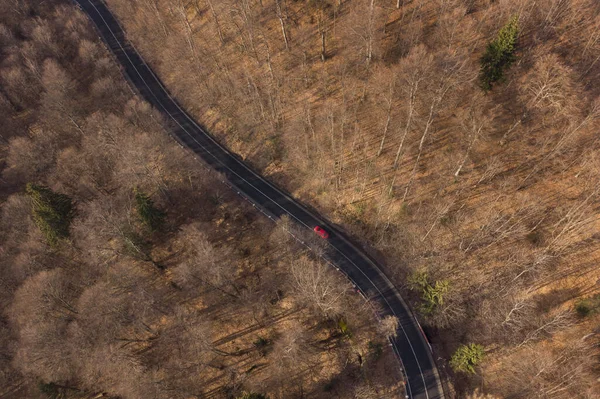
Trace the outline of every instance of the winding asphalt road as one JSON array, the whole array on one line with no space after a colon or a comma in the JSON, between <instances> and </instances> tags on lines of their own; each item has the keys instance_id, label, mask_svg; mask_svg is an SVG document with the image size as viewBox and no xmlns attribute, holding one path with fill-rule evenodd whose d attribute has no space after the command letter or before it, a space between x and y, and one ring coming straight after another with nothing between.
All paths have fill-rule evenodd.
<instances>
[{"instance_id":1,"label":"winding asphalt road","mask_svg":"<svg viewBox=\"0 0 600 399\"><path fill-rule=\"evenodd\" d=\"M158 78L127 39L123 30L114 16L101 0L73 0L86 13L96 26L102 38L121 65L127 78L144 99L165 115L174 125L170 132L179 143L187 147L213 168L225 175L231 186L273 220L286 215L299 225L310 230L317 225L324 227L330 234L329 243L332 248L329 260L350 279L357 288L378 303L382 311L380 316L394 315L400 320L397 337L390 342L403 365L407 383L407 394L413 399L443 399L444 395L438 372L432 358L431 350L418 323L394 286L374 261L327 221L305 207L255 172L220 144L185 112L182 108L170 95Z\"/></svg>"}]
</instances>

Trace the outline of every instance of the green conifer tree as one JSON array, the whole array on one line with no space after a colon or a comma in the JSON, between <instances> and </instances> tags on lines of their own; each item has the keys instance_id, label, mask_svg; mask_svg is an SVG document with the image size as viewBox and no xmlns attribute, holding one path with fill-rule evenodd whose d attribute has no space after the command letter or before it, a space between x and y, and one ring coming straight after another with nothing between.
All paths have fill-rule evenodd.
<instances>
[{"instance_id":1,"label":"green conifer tree","mask_svg":"<svg viewBox=\"0 0 600 399\"><path fill-rule=\"evenodd\" d=\"M440 280L436 281L432 284L427 273L428 272L416 272L409 276L408 281L411 289L420 291L422 302L419 307L419 310L425 315L432 315L436 311L438 307L444 304L444 299L450 288L450 283L446 280Z\"/></svg>"},{"instance_id":2,"label":"green conifer tree","mask_svg":"<svg viewBox=\"0 0 600 399\"><path fill-rule=\"evenodd\" d=\"M139 217L142 223L147 226L153 231L159 230L163 226L166 217L166 213L156 207L150 197L146 194L135 189L134 192L135 193L136 209Z\"/></svg>"},{"instance_id":3,"label":"green conifer tree","mask_svg":"<svg viewBox=\"0 0 600 399\"><path fill-rule=\"evenodd\" d=\"M47 187L30 183L26 185L26 194L32 199L32 208L33 220L43 234L49 244L52 246L58 245L59 240L69 236L69 232L70 224L74 216L74 206L71 198L64 194L56 193Z\"/></svg>"},{"instance_id":4,"label":"green conifer tree","mask_svg":"<svg viewBox=\"0 0 600 399\"><path fill-rule=\"evenodd\" d=\"M489 91L494 83L502 80L504 75L504 71L514 62L516 58L514 54L519 31L518 20L518 16L513 16L506 25L501 28L497 35L496 39L489 43L484 54L480 60L481 65L480 78L480 82L481 86L485 91Z\"/></svg>"},{"instance_id":5,"label":"green conifer tree","mask_svg":"<svg viewBox=\"0 0 600 399\"><path fill-rule=\"evenodd\" d=\"M53 383L47 383L41 382L37 385L41 393L45 395L48 399L57 399L60 397L61 393L58 387L58 386Z\"/></svg>"},{"instance_id":6,"label":"green conifer tree","mask_svg":"<svg viewBox=\"0 0 600 399\"><path fill-rule=\"evenodd\" d=\"M467 345L461 345L452 356L450 360L450 364L453 369L457 371L473 374L475 373L475 367L480 363L484 356L484 347L477 344L471 344Z\"/></svg>"}]
</instances>

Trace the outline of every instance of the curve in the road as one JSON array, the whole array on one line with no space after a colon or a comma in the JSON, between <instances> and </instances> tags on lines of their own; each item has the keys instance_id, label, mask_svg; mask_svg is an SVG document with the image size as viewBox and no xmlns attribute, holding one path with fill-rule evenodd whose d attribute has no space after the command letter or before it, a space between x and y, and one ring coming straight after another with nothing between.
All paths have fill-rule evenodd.
<instances>
[{"instance_id":1,"label":"curve in the road","mask_svg":"<svg viewBox=\"0 0 600 399\"><path fill-rule=\"evenodd\" d=\"M415 399L443 399L444 395L438 371L432 358L431 349L418 323L394 286L373 259L350 242L348 238L321 217L312 212L254 171L219 143L190 117L170 95L159 79L127 39L121 26L105 4L99 0L73 0L85 12L96 26L102 38L123 68L126 76L142 97L174 123L171 133L176 140L190 149L214 169L224 174L235 189L270 218L276 219L286 215L311 231L315 225L323 226L330 232L329 243L334 250L329 259L364 293L368 293L371 299L377 301L381 306L380 316L393 315L399 319L398 336L390 341L404 368L408 396Z\"/></svg>"}]
</instances>

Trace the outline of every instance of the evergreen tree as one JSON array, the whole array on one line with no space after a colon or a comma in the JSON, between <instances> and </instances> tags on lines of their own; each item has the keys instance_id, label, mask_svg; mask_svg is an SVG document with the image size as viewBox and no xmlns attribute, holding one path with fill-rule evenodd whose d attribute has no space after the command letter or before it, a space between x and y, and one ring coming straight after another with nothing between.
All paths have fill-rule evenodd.
<instances>
[{"instance_id":1,"label":"evergreen tree","mask_svg":"<svg viewBox=\"0 0 600 399\"><path fill-rule=\"evenodd\" d=\"M444 298L448 291L449 287L449 282L446 280L435 281L434 285L428 285L423 288L422 297L424 302L421 309L424 314L432 314L436 308L444 304Z\"/></svg>"},{"instance_id":2,"label":"evergreen tree","mask_svg":"<svg viewBox=\"0 0 600 399\"><path fill-rule=\"evenodd\" d=\"M26 194L32 199L32 211L34 221L45 237L48 243L52 246L56 246L60 239L67 238L69 235L70 224L74 216L74 206L70 197L64 194L56 193L47 187L30 183L26 185Z\"/></svg>"},{"instance_id":3,"label":"evergreen tree","mask_svg":"<svg viewBox=\"0 0 600 399\"><path fill-rule=\"evenodd\" d=\"M156 207L150 197L146 194L135 189L136 210L141 221L153 231L159 230L164 224L166 213Z\"/></svg>"},{"instance_id":4,"label":"evergreen tree","mask_svg":"<svg viewBox=\"0 0 600 399\"><path fill-rule=\"evenodd\" d=\"M59 389L57 385L53 383L47 383L41 382L37 385L41 393L45 395L48 399L55 399L59 398L61 394Z\"/></svg>"},{"instance_id":5,"label":"evergreen tree","mask_svg":"<svg viewBox=\"0 0 600 399\"><path fill-rule=\"evenodd\" d=\"M430 315L434 313L438 307L444 304L445 297L448 292L450 285L447 280L443 280L435 281L432 285L426 272L414 272L409 278L409 284L412 289L420 291L422 302L418 309L425 315Z\"/></svg>"},{"instance_id":6,"label":"evergreen tree","mask_svg":"<svg viewBox=\"0 0 600 399\"><path fill-rule=\"evenodd\" d=\"M519 31L517 16L513 16L506 25L501 28L495 40L489 43L484 54L480 60L481 65L480 80L481 87L486 91L490 90L493 84L503 79L504 71L513 63L516 58L514 54Z\"/></svg>"},{"instance_id":7,"label":"evergreen tree","mask_svg":"<svg viewBox=\"0 0 600 399\"><path fill-rule=\"evenodd\" d=\"M454 370L472 374L475 374L475 368L484 357L484 347L477 344L471 344L467 345L461 345L452 356L450 360L450 365Z\"/></svg>"}]
</instances>

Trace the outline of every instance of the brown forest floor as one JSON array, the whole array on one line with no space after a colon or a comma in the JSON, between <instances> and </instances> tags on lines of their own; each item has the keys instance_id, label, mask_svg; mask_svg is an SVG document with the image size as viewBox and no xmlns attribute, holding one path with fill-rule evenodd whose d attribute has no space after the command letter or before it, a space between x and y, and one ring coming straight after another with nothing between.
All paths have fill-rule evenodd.
<instances>
[{"instance_id":1,"label":"brown forest floor","mask_svg":"<svg viewBox=\"0 0 600 399\"><path fill-rule=\"evenodd\" d=\"M407 275L426 270L433 281L449 281L451 289L445 306L432 317L422 317L433 337L436 352L447 360L460 343L479 342L489 351L478 379L452 374L460 395L478 385L494 394L511 397L597 397L596 353L590 350L580 363L579 339L586 348L595 346L597 315L581 320L573 310L577 302L598 293L598 177L598 102L599 8L593 1L561 2L410 1L396 9L393 1L328 1L157 2L147 6L109 0L134 42L186 108L225 143L262 172L375 248L388 266L388 271L416 305L419 299L406 282ZM504 81L486 95L477 87L478 58L495 33L513 14L520 17L519 57ZM515 365L511 359L538 353L539 357ZM322 30L326 41L325 62L320 58ZM289 50L283 45L282 22L289 40ZM384 145L379 153L388 115L390 120ZM404 142L397 166L393 165L400 142ZM373 54L370 64L366 60L370 37ZM409 121L411 98L415 111ZM414 98L409 92L419 82ZM577 373L564 371L577 366Z\"/></svg>"}]
</instances>

